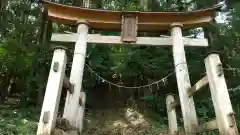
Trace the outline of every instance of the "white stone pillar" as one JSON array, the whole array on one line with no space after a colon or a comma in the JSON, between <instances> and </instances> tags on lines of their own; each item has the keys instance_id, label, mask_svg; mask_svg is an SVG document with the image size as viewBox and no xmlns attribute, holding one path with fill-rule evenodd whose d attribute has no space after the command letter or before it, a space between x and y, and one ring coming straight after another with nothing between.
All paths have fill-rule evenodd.
<instances>
[{"instance_id":1,"label":"white stone pillar","mask_svg":"<svg viewBox=\"0 0 240 135\"><path fill-rule=\"evenodd\" d=\"M65 70L67 59L66 52L65 50L61 48L57 48L54 52L52 62L50 71L46 88L46 90L43 104L40 118L38 126L37 135L50 135L53 130L54 132L58 110L60 99L63 83L63 79L65 74Z\"/></svg>"},{"instance_id":2,"label":"white stone pillar","mask_svg":"<svg viewBox=\"0 0 240 135\"><path fill-rule=\"evenodd\" d=\"M77 34L78 34L77 39L75 46L74 54L73 59L71 71L70 80L71 83L74 87L74 91L72 94L68 92L67 94L64 111L63 116L63 118L67 119L70 123L73 126L77 128L79 127L79 123L77 117L79 117L79 100L81 96L82 84L83 75L84 69L86 52L87 46L88 26L86 21L79 21L78 29Z\"/></svg>"},{"instance_id":3,"label":"white stone pillar","mask_svg":"<svg viewBox=\"0 0 240 135\"><path fill-rule=\"evenodd\" d=\"M184 127L187 135L188 134L195 132L195 128L198 124L198 122L195 107L194 103L193 98L188 96L188 92L187 90L191 87L188 70L186 60L185 52L184 47L182 34L182 30L181 29L182 25L178 23L174 23L172 26L171 33L173 44L173 52L175 69L176 75L177 83L179 94L181 108L184 122Z\"/></svg>"},{"instance_id":4,"label":"white stone pillar","mask_svg":"<svg viewBox=\"0 0 240 135\"><path fill-rule=\"evenodd\" d=\"M169 131L169 135L176 135L176 133L178 132L178 128L177 119L175 106L174 108L172 108L172 104L175 102L174 96L173 94L168 94L166 98L167 111L168 119Z\"/></svg>"},{"instance_id":5,"label":"white stone pillar","mask_svg":"<svg viewBox=\"0 0 240 135\"><path fill-rule=\"evenodd\" d=\"M221 62L219 57L218 54L210 54L205 60L205 64L211 93L213 103L215 111L217 123L220 135L238 135L238 131L231 103L226 83L223 71Z\"/></svg>"}]
</instances>

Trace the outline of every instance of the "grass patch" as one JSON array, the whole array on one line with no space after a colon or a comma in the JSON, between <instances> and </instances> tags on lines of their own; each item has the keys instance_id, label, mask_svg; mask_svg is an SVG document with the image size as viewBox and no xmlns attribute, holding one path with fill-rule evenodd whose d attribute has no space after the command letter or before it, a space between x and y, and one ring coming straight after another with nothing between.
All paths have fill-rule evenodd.
<instances>
[{"instance_id":1,"label":"grass patch","mask_svg":"<svg viewBox=\"0 0 240 135\"><path fill-rule=\"evenodd\" d=\"M14 108L10 106L6 106L2 105L1 107L0 105L0 135L34 135L36 134L37 126L37 122L39 118L40 117L36 114L39 114L39 109L33 108L34 107L23 108L25 109Z\"/></svg>"}]
</instances>

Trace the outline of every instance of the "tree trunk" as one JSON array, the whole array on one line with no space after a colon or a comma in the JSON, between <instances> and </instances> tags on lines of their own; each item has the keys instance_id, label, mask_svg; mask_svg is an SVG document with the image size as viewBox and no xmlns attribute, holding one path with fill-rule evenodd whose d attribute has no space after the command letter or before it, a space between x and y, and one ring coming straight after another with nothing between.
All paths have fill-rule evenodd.
<instances>
[{"instance_id":1,"label":"tree trunk","mask_svg":"<svg viewBox=\"0 0 240 135\"><path fill-rule=\"evenodd\" d=\"M37 64L38 57L41 57L41 47L46 46L44 47L48 47L50 42L50 40L52 33L53 28L52 25L52 21L50 20L48 20L46 11L43 11L41 19L41 23L39 36L40 38L38 42L39 46L37 48L36 53L33 64L33 76L37 77L39 70L40 72L40 76L44 76L37 81L38 85L37 94L36 104L41 105L42 105L43 100L45 92L45 89L46 83L44 79L46 79L44 73L47 73L44 70L45 67L38 67ZM59 2L59 0L55 0L54 2Z\"/></svg>"},{"instance_id":2,"label":"tree trunk","mask_svg":"<svg viewBox=\"0 0 240 135\"><path fill-rule=\"evenodd\" d=\"M90 8L91 4L91 0L83 0L83 7L86 8Z\"/></svg>"},{"instance_id":3,"label":"tree trunk","mask_svg":"<svg viewBox=\"0 0 240 135\"><path fill-rule=\"evenodd\" d=\"M0 3L0 12L4 10L8 1L6 0L1 0Z\"/></svg>"},{"instance_id":4,"label":"tree trunk","mask_svg":"<svg viewBox=\"0 0 240 135\"><path fill-rule=\"evenodd\" d=\"M3 104L8 94L8 87L10 83L9 84L9 80L8 76L2 79L3 80L0 84L0 104Z\"/></svg>"},{"instance_id":5,"label":"tree trunk","mask_svg":"<svg viewBox=\"0 0 240 135\"><path fill-rule=\"evenodd\" d=\"M148 2L150 1L146 0L140 0L140 8L144 11L148 11L149 7L149 3Z\"/></svg>"},{"instance_id":6,"label":"tree trunk","mask_svg":"<svg viewBox=\"0 0 240 135\"><path fill-rule=\"evenodd\" d=\"M37 82L39 83L37 91L37 105L41 106L43 102L44 98L45 91L46 85L46 81L40 81L42 82Z\"/></svg>"},{"instance_id":7,"label":"tree trunk","mask_svg":"<svg viewBox=\"0 0 240 135\"><path fill-rule=\"evenodd\" d=\"M5 20L3 19L4 13L4 11L6 6L8 2L8 0L1 0L0 3L0 21Z\"/></svg>"},{"instance_id":8,"label":"tree trunk","mask_svg":"<svg viewBox=\"0 0 240 135\"><path fill-rule=\"evenodd\" d=\"M82 7L82 0L73 0L73 6L80 7Z\"/></svg>"},{"instance_id":9,"label":"tree trunk","mask_svg":"<svg viewBox=\"0 0 240 135\"><path fill-rule=\"evenodd\" d=\"M12 77L10 80L10 82L8 86L7 92L7 96L9 96L11 93L14 82L15 84L15 79Z\"/></svg>"}]
</instances>

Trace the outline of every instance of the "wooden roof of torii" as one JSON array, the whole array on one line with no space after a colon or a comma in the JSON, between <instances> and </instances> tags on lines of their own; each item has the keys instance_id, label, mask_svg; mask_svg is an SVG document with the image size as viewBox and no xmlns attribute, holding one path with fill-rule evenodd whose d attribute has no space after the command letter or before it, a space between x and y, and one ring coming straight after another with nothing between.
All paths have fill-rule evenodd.
<instances>
[{"instance_id":1,"label":"wooden roof of torii","mask_svg":"<svg viewBox=\"0 0 240 135\"><path fill-rule=\"evenodd\" d=\"M94 9L82 8L66 5L56 3L45 0L40 0L48 14L48 17L55 22L60 24L77 25L77 20L87 20L91 28L99 30L110 31L121 31L122 17L123 14L130 14L138 17L138 31L153 32L164 31L169 30L170 25L175 22L183 24L183 29L190 29L194 28L201 27L213 20L215 16L215 10L219 9L223 5L216 5L211 8L204 9L200 10L185 12L140 12L134 11L129 12L115 11L104 10Z\"/></svg>"}]
</instances>

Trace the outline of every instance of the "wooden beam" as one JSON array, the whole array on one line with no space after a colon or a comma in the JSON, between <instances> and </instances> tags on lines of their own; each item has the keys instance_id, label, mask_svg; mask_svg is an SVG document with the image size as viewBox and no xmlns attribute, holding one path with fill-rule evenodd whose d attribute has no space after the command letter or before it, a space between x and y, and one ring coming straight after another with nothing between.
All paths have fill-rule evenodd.
<instances>
[{"instance_id":1,"label":"wooden beam","mask_svg":"<svg viewBox=\"0 0 240 135\"><path fill-rule=\"evenodd\" d=\"M199 125L196 132L199 133L210 131L217 129L218 129L218 127L216 119L209 121L205 123Z\"/></svg>"},{"instance_id":2,"label":"wooden beam","mask_svg":"<svg viewBox=\"0 0 240 135\"><path fill-rule=\"evenodd\" d=\"M182 36L181 24L176 23L172 25L171 36L172 34L173 53L175 69L177 82L181 107L183 119L184 121L184 127L187 135L189 134L193 135L195 135L190 133L194 133L196 126L197 128L198 122L195 107L194 103L193 98L188 96L188 94L187 90L191 87L188 70L186 60L185 52L184 48L184 44Z\"/></svg>"},{"instance_id":3,"label":"wooden beam","mask_svg":"<svg viewBox=\"0 0 240 135\"><path fill-rule=\"evenodd\" d=\"M46 88L46 90L43 104L40 118L38 126L37 135L51 135L51 131L52 133L54 130L57 116L60 99L63 84L63 80L65 72L66 64L67 60L66 51L62 49L56 49L54 52L52 62L50 71Z\"/></svg>"},{"instance_id":4,"label":"wooden beam","mask_svg":"<svg viewBox=\"0 0 240 135\"><path fill-rule=\"evenodd\" d=\"M219 131L220 135L238 135L238 131L236 125L236 123L229 95L224 75L221 62L218 54L210 54L205 60L205 64L208 78L209 82L210 89L214 107Z\"/></svg>"},{"instance_id":5,"label":"wooden beam","mask_svg":"<svg viewBox=\"0 0 240 135\"><path fill-rule=\"evenodd\" d=\"M213 120L206 122L202 124L199 124L198 128L197 126L194 132L195 134L205 132L214 130L218 129L217 123L216 119L213 119ZM186 135L185 130L184 132L184 127L179 127L179 129L176 135Z\"/></svg>"},{"instance_id":6,"label":"wooden beam","mask_svg":"<svg viewBox=\"0 0 240 135\"><path fill-rule=\"evenodd\" d=\"M69 78L65 75L65 76L63 80L63 87L65 87L70 93L71 95L74 91L74 87L70 82Z\"/></svg>"},{"instance_id":7,"label":"wooden beam","mask_svg":"<svg viewBox=\"0 0 240 135\"><path fill-rule=\"evenodd\" d=\"M166 46L172 45L172 41L171 37L137 37L137 39L135 43L129 43L131 45L146 45L157 46L161 46L168 45ZM98 34L88 34L88 38L87 42L89 43L108 44L112 44L112 45L116 44L120 45L121 44L127 44L127 43L123 43L120 36L106 36ZM56 42L76 42L77 40L77 34L59 34L53 33L51 40L51 41ZM207 39L203 38L204 39L188 38L184 38L183 41L185 46L201 46L203 47L208 46L208 42Z\"/></svg>"},{"instance_id":8,"label":"wooden beam","mask_svg":"<svg viewBox=\"0 0 240 135\"><path fill-rule=\"evenodd\" d=\"M58 128L62 129L66 131L71 130L78 130L70 124L69 121L63 118L59 118L61 117L57 118L56 123L56 128Z\"/></svg>"},{"instance_id":9,"label":"wooden beam","mask_svg":"<svg viewBox=\"0 0 240 135\"><path fill-rule=\"evenodd\" d=\"M179 104L180 106L179 102L175 101L173 101L169 103L169 109L175 109Z\"/></svg>"},{"instance_id":10,"label":"wooden beam","mask_svg":"<svg viewBox=\"0 0 240 135\"><path fill-rule=\"evenodd\" d=\"M174 102L176 102L173 95L169 94L166 99L167 109L168 120L169 130L169 135L174 135L178 132L178 128L177 119L175 107L173 109L171 104Z\"/></svg>"},{"instance_id":11,"label":"wooden beam","mask_svg":"<svg viewBox=\"0 0 240 135\"><path fill-rule=\"evenodd\" d=\"M87 42L88 26L85 24L88 22L83 22L79 24L78 29L78 33L77 40L75 46L73 59L70 77L70 81L74 86L74 92L72 95L69 91L67 94L63 116L63 118L67 119L70 123L71 125L75 127L79 127L78 123L79 123L77 118L79 114L79 100L81 95L82 85L83 74L84 70L85 60L87 46Z\"/></svg>"},{"instance_id":12,"label":"wooden beam","mask_svg":"<svg viewBox=\"0 0 240 135\"><path fill-rule=\"evenodd\" d=\"M121 16L124 14L130 14L135 15L139 17L138 26L138 30L141 32L152 32L167 31L172 22L179 22L184 25L183 29L191 29L195 28L202 27L211 22L214 18L215 14L215 10L219 9L223 5L215 5L210 8L193 11L173 12L147 12L131 11L127 12L119 11L112 11L95 9L81 8L68 5L51 2L48 0L40 0L42 3L44 8L47 9L48 17L52 20L59 24L76 25L76 22L80 19L88 20L92 29L98 30L115 31L120 31L121 27Z\"/></svg>"},{"instance_id":13,"label":"wooden beam","mask_svg":"<svg viewBox=\"0 0 240 135\"><path fill-rule=\"evenodd\" d=\"M198 91L204 86L208 84L208 80L207 76L205 76L200 80L195 84L195 85L188 89L188 94L189 96L193 96L194 93Z\"/></svg>"}]
</instances>

